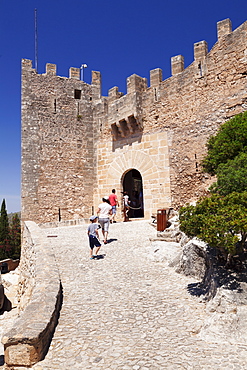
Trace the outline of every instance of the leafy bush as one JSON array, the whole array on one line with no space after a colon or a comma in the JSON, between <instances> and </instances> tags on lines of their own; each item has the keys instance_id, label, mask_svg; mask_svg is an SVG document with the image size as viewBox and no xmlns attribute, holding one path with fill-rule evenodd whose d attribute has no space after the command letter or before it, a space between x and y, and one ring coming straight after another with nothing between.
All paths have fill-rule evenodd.
<instances>
[{"instance_id":1,"label":"leafy bush","mask_svg":"<svg viewBox=\"0 0 247 370\"><path fill-rule=\"evenodd\" d=\"M228 255L233 256L242 251L247 237L247 191L240 193L235 192L223 197L217 194L213 194L212 196L200 200L196 206L186 206L181 208L180 213L180 229L191 237L197 237L218 250L226 259Z\"/></svg>"},{"instance_id":2,"label":"leafy bush","mask_svg":"<svg viewBox=\"0 0 247 370\"><path fill-rule=\"evenodd\" d=\"M247 188L247 153L242 152L232 160L229 160L225 163L221 163L218 167L216 172L217 176L217 182L211 186L210 191L214 193L218 193L221 195L225 195L229 194L233 192L244 192Z\"/></svg>"},{"instance_id":3,"label":"leafy bush","mask_svg":"<svg viewBox=\"0 0 247 370\"><path fill-rule=\"evenodd\" d=\"M211 196L199 200L195 206L186 206L180 209L180 226L181 230L191 237L197 237L205 242L212 247L216 248L227 261L231 260L232 256L236 255L242 252L244 248L247 235L247 111L236 116L221 126L217 134L209 139L207 145L208 153L202 162L203 170L213 175L217 174L217 182L210 186Z\"/></svg>"},{"instance_id":4,"label":"leafy bush","mask_svg":"<svg viewBox=\"0 0 247 370\"><path fill-rule=\"evenodd\" d=\"M207 143L208 153L202 162L202 164L204 171L210 174L215 175L219 166L220 165L225 163L229 160L233 159L242 152L247 153L247 111L234 117L222 125L218 133L210 138Z\"/></svg>"}]
</instances>

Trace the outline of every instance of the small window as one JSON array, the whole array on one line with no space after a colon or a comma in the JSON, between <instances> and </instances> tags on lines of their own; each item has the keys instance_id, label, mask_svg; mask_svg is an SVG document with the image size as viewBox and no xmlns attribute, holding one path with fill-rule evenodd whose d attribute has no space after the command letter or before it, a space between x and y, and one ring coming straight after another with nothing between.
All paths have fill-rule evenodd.
<instances>
[{"instance_id":1,"label":"small window","mask_svg":"<svg viewBox=\"0 0 247 370\"><path fill-rule=\"evenodd\" d=\"M202 78L202 66L201 61L198 65L199 73L199 74Z\"/></svg>"},{"instance_id":2,"label":"small window","mask_svg":"<svg viewBox=\"0 0 247 370\"><path fill-rule=\"evenodd\" d=\"M81 97L81 90L79 90L75 89L74 92L74 98L76 99L80 99Z\"/></svg>"}]
</instances>

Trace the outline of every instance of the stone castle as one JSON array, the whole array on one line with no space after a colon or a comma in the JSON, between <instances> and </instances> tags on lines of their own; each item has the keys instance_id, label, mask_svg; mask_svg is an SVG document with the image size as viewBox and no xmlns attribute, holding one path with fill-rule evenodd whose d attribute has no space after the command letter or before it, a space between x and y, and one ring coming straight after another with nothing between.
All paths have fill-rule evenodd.
<instances>
[{"instance_id":1,"label":"stone castle","mask_svg":"<svg viewBox=\"0 0 247 370\"><path fill-rule=\"evenodd\" d=\"M22 63L22 219L41 223L68 220L79 220L87 218L96 211L102 196L109 194L112 188L116 189L118 196L125 190L129 193L133 208L130 216L148 218L160 208L172 207L176 209L187 202L193 202L206 193L212 179L200 171L200 162L206 152L206 142L211 135L215 134L221 124L233 116L247 109L247 21L233 32L230 19L226 19L217 23L217 41L209 53L206 40L194 43L194 61L184 70L184 59L181 54L171 58L172 77L162 80L162 70L158 68L150 71L150 87L146 79L134 74L127 79L127 95L122 94L116 86L110 89L107 97L101 95L101 73L93 70L91 85L80 80L80 68L70 68L69 78L56 76L56 65L47 63L45 74L39 74L32 67L32 61L24 59Z\"/></svg>"}]
</instances>

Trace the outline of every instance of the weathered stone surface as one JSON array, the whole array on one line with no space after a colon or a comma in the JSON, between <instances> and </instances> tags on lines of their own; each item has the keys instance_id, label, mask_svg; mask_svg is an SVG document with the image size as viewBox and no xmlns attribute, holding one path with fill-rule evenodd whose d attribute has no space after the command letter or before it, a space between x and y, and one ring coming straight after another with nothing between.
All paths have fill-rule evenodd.
<instances>
[{"instance_id":1,"label":"weathered stone surface","mask_svg":"<svg viewBox=\"0 0 247 370\"><path fill-rule=\"evenodd\" d=\"M27 344L22 344L20 343L13 346L10 346L6 348L5 353L5 361L8 365L9 366L29 366L33 364L39 360L39 355L36 350L34 346L31 346Z\"/></svg>"},{"instance_id":2,"label":"weathered stone surface","mask_svg":"<svg viewBox=\"0 0 247 370\"><path fill-rule=\"evenodd\" d=\"M196 277L203 279L207 270L208 266L207 261L208 258L206 248L206 244L199 240L194 238L186 244L183 248L182 254L179 265L176 270L177 272Z\"/></svg>"},{"instance_id":3,"label":"weathered stone surface","mask_svg":"<svg viewBox=\"0 0 247 370\"><path fill-rule=\"evenodd\" d=\"M164 262L164 264L169 266L174 263L174 260L179 258L181 254L181 247L179 243L166 241L159 240L153 241L151 241L150 246L147 247L147 251L149 258L153 261L160 262Z\"/></svg>"},{"instance_id":4,"label":"weathered stone surface","mask_svg":"<svg viewBox=\"0 0 247 370\"><path fill-rule=\"evenodd\" d=\"M201 297L203 301L207 302L206 308L207 316L199 334L202 339L214 343L218 342L227 343L231 343L237 345L245 345L247 338L247 291L246 264L244 263L241 271L237 272L225 269L216 258L215 254L212 249L208 248L206 244L196 238L190 240L186 235L179 231L179 229L174 223L174 218L170 229L177 230L173 235L175 239L179 235L181 253L173 261L169 263L169 266L174 266L177 272L200 279L200 281L187 287L191 293ZM162 251L169 254L169 248L167 248L167 242L157 241L155 243L163 244ZM165 238L165 231L161 235Z\"/></svg>"},{"instance_id":5,"label":"weathered stone surface","mask_svg":"<svg viewBox=\"0 0 247 370\"><path fill-rule=\"evenodd\" d=\"M188 285L188 290L194 295L200 297L201 301L206 302L206 308L207 316L201 328L198 332L201 339L213 343L230 343L237 346L241 345L245 346L247 339L247 290L246 267L243 263L243 270L239 272L234 272L230 270L226 270L216 259L212 249L207 248L206 244L196 238L190 239L178 229L178 217L170 219L171 226L163 232L157 234L157 238L152 238L150 247L147 247L148 256L152 261L161 262L165 265L175 267L176 272L195 277L201 281ZM180 240L180 244L168 242L168 238Z\"/></svg>"},{"instance_id":6,"label":"weathered stone surface","mask_svg":"<svg viewBox=\"0 0 247 370\"><path fill-rule=\"evenodd\" d=\"M179 228L179 217L176 211L172 218L168 220L169 227L162 232L157 232L157 238L151 239L151 246L148 248L149 252L150 258L156 261L166 261L168 265L176 268L176 272L184 274L188 276L193 276L201 279L205 279L206 271L209 275L207 284L213 279L209 273L209 268L211 264L209 262L210 258L207 252L207 245L199 239L195 238L192 239L186 236Z\"/></svg>"},{"instance_id":7,"label":"weathered stone surface","mask_svg":"<svg viewBox=\"0 0 247 370\"><path fill-rule=\"evenodd\" d=\"M216 296L207 304L207 308L208 316L200 332L200 337L208 341L215 341L228 342L246 345L247 339L247 283L241 282L238 289L228 289L225 287L218 288Z\"/></svg>"}]
</instances>

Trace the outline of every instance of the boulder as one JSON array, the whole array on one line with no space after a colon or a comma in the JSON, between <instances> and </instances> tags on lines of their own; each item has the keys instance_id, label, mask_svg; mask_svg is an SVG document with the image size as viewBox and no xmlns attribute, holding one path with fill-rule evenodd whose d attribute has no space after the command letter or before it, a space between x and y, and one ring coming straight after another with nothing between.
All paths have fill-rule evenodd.
<instances>
[{"instance_id":1,"label":"boulder","mask_svg":"<svg viewBox=\"0 0 247 370\"><path fill-rule=\"evenodd\" d=\"M197 239L198 238L194 238L188 242L183 246L181 258L178 267L176 268L176 272L181 273L199 278L199 279L203 279L209 265L208 261L208 257L206 249L207 249L207 245L203 242Z\"/></svg>"}]
</instances>

